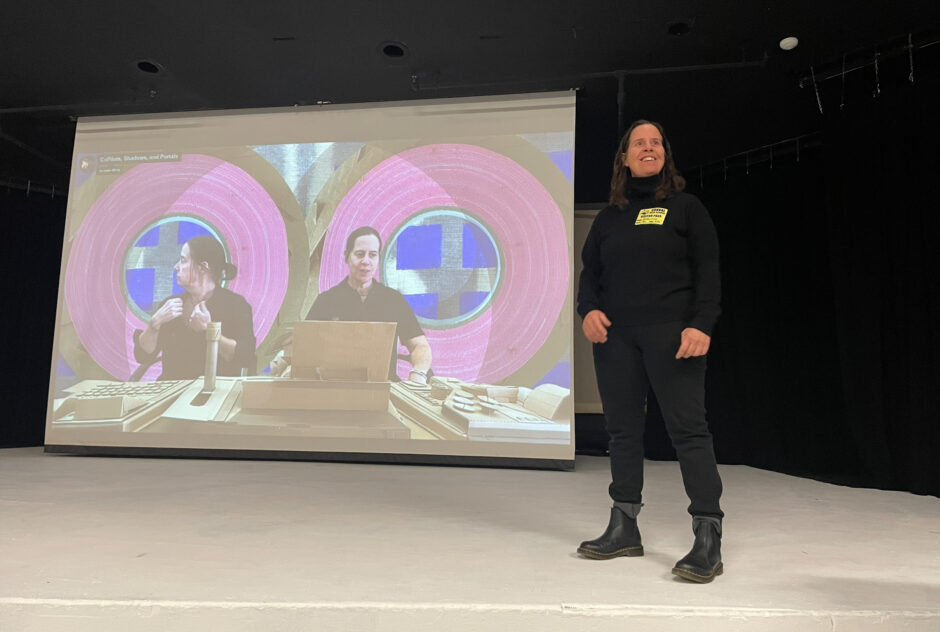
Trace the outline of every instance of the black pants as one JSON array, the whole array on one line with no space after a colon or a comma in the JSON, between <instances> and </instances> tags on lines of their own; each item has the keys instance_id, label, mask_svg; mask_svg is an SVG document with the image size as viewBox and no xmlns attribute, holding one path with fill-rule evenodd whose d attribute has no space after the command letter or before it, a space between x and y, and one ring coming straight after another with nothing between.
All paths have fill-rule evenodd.
<instances>
[{"instance_id":1,"label":"black pants","mask_svg":"<svg viewBox=\"0 0 940 632\"><path fill-rule=\"evenodd\" d=\"M595 370L610 439L609 448L612 476L609 494L615 502L642 503L645 412L646 396L651 385L659 401L666 427L677 454L686 492L690 500L689 514L723 517L719 502L723 486L717 470L712 437L706 422L704 400L705 356L678 360L674 357L680 345L682 322L651 325L609 328L607 343L594 345Z\"/></svg>"}]
</instances>

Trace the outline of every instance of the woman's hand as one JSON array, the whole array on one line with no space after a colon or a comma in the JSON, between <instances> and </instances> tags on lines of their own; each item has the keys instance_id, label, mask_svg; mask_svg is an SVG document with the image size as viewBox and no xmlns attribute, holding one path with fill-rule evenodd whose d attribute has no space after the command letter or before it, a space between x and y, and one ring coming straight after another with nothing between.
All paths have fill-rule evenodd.
<instances>
[{"instance_id":1,"label":"woman's hand","mask_svg":"<svg viewBox=\"0 0 940 632\"><path fill-rule=\"evenodd\" d=\"M205 301L203 301L195 305L192 313L189 318L188 325L193 331L201 332L206 330L208 323L211 322L211 316L206 306Z\"/></svg>"},{"instance_id":2,"label":"woman's hand","mask_svg":"<svg viewBox=\"0 0 940 632\"><path fill-rule=\"evenodd\" d=\"M589 341L593 343L603 343L607 341L607 328L612 325L605 313L600 310L593 310L586 314L582 324L582 329L584 334Z\"/></svg>"},{"instance_id":3,"label":"woman's hand","mask_svg":"<svg viewBox=\"0 0 940 632\"><path fill-rule=\"evenodd\" d=\"M710 336L699 330L694 328L686 328L681 333L681 343L676 355L676 359L684 359L692 357L704 356L708 351L710 344Z\"/></svg>"},{"instance_id":4,"label":"woman's hand","mask_svg":"<svg viewBox=\"0 0 940 632\"><path fill-rule=\"evenodd\" d=\"M150 326L154 331L158 331L163 325L181 316L183 309L183 303L181 298L173 298L168 300L155 312L150 321Z\"/></svg>"}]
</instances>

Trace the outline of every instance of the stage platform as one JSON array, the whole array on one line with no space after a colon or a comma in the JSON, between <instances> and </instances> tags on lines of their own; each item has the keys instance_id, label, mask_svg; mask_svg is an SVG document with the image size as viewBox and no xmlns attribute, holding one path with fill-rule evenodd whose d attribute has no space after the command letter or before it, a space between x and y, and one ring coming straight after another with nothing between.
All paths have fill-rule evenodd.
<instances>
[{"instance_id":1,"label":"stage platform","mask_svg":"<svg viewBox=\"0 0 940 632\"><path fill-rule=\"evenodd\" d=\"M605 561L582 560L574 552L580 540L599 535L608 521L607 460L579 456L575 472L325 463L54 456L29 448L0 450L0 630L13 632L246 631L342 630L388 632L691 630L826 630L940 630L940 499L903 493L841 487L740 466L721 466L725 486L724 575L707 585L690 584L669 574L673 563L688 551L693 536L676 463L647 462L645 507L640 517L646 556Z\"/></svg>"}]
</instances>

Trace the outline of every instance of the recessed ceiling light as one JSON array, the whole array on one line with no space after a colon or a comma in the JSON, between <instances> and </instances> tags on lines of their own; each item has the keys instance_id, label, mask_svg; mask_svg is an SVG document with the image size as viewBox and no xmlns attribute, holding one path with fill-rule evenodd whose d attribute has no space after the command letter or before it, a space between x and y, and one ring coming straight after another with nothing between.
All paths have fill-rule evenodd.
<instances>
[{"instance_id":1,"label":"recessed ceiling light","mask_svg":"<svg viewBox=\"0 0 940 632\"><path fill-rule=\"evenodd\" d=\"M381 51L382 55L391 60L400 60L406 57L408 53L408 48L404 43L397 41L387 41L380 44L379 50Z\"/></svg>"},{"instance_id":2,"label":"recessed ceiling light","mask_svg":"<svg viewBox=\"0 0 940 632\"><path fill-rule=\"evenodd\" d=\"M798 38L791 36L781 39L779 43L779 47L783 50L788 51L793 49L797 47L799 43Z\"/></svg>"},{"instance_id":3,"label":"recessed ceiling light","mask_svg":"<svg viewBox=\"0 0 940 632\"><path fill-rule=\"evenodd\" d=\"M150 74L156 74L161 71L161 67L157 64L149 60L141 60L136 63L138 69L142 72Z\"/></svg>"}]
</instances>

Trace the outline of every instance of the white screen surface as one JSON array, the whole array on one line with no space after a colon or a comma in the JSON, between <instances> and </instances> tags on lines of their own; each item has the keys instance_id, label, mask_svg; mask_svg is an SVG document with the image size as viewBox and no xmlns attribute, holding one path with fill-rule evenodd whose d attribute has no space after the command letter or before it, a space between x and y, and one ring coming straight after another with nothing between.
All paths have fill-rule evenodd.
<instances>
[{"instance_id":1,"label":"white screen surface","mask_svg":"<svg viewBox=\"0 0 940 632\"><path fill-rule=\"evenodd\" d=\"M573 401L571 397L571 326L574 97L566 94L297 109L82 119L77 128L64 244L46 443L54 445L485 456L545 459L573 459ZM372 227L382 241L371 276L390 291L398 311L322 310L328 291L345 289L355 269L346 253L347 237L360 227ZM189 270L180 268L181 253L195 238L216 240L237 274L218 282L200 309L221 324L222 341L213 354L218 375L214 391L206 391L206 348ZM398 321L390 356L377 329L365 324L330 329L341 339L330 366L316 366L319 347L289 344L292 330L314 312L329 321ZM161 329L150 366L140 342L159 309L174 299L182 309ZM391 362L388 381L356 373L357 361L336 364L343 355L358 359L377 347ZM423 387L408 358L416 339L423 338L430 353L431 385ZM295 354L307 372L284 370ZM303 323L307 338L323 335L316 324ZM235 339L236 355L227 359L225 345Z\"/></svg>"}]
</instances>

